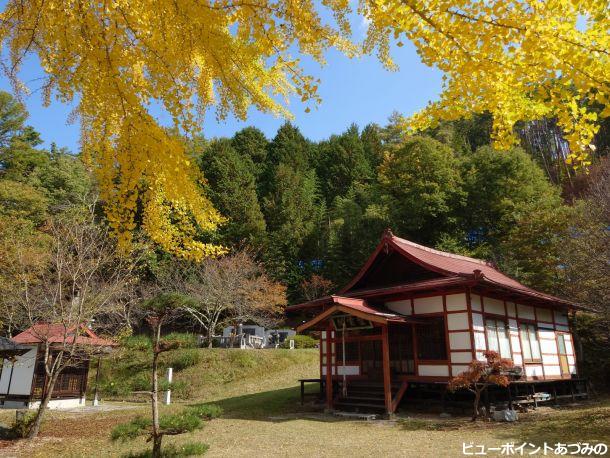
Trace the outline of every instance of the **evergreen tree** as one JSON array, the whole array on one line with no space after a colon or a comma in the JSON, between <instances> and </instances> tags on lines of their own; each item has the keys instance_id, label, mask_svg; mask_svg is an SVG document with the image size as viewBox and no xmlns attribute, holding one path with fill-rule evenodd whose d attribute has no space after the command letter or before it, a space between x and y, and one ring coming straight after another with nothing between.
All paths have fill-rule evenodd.
<instances>
[{"instance_id":1,"label":"evergreen tree","mask_svg":"<svg viewBox=\"0 0 610 458\"><path fill-rule=\"evenodd\" d=\"M497 252L498 243L507 236L528 206L538 207L541 211L556 208L562 204L559 189L551 184L540 167L521 148L514 148L508 151L498 151L489 146L484 146L465 158L462 168L464 180L464 189L468 196L467 205L461 215L464 230L467 234L471 246L486 244L490 247L492 255Z\"/></svg>"},{"instance_id":2,"label":"evergreen tree","mask_svg":"<svg viewBox=\"0 0 610 458\"><path fill-rule=\"evenodd\" d=\"M382 203L376 186L368 184L354 186L345 196L338 196L335 200L330 215L331 222L327 255L324 268L324 275L338 286L344 285L360 268L378 243L383 230L391 224L388 208Z\"/></svg>"},{"instance_id":3,"label":"evergreen tree","mask_svg":"<svg viewBox=\"0 0 610 458\"><path fill-rule=\"evenodd\" d=\"M249 155L240 155L234 148L231 141L227 139L220 139L212 142L200 157L200 166L207 178L206 193L216 207L228 220L219 230L222 243L233 245L243 241L256 245L260 245L264 239L266 226L257 196L254 172L254 166Z\"/></svg>"},{"instance_id":4,"label":"evergreen tree","mask_svg":"<svg viewBox=\"0 0 610 458\"><path fill-rule=\"evenodd\" d=\"M335 197L344 195L355 183L369 181L372 177L372 168L366 155L364 146L356 125L352 124L343 134L331 136L329 140L320 143L318 147L318 175L320 179L322 193L328 203L332 203Z\"/></svg>"},{"instance_id":5,"label":"evergreen tree","mask_svg":"<svg viewBox=\"0 0 610 458\"><path fill-rule=\"evenodd\" d=\"M255 127L247 127L235 133L231 140L231 143L234 149L242 156L249 156L256 167L258 172L260 166L266 162L268 140L267 139L262 131Z\"/></svg>"},{"instance_id":6,"label":"evergreen tree","mask_svg":"<svg viewBox=\"0 0 610 458\"><path fill-rule=\"evenodd\" d=\"M313 241L314 234L319 231L322 210L320 203L317 178L312 163L314 155L312 144L304 138L298 129L287 122L278 130L277 134L269 144L265 171L262 177L263 208L269 236L265 258L266 264L274 278L285 282L288 287L288 294L291 299L298 297L299 285L308 273L312 261L316 257L318 244Z\"/></svg>"},{"instance_id":7,"label":"evergreen tree","mask_svg":"<svg viewBox=\"0 0 610 458\"><path fill-rule=\"evenodd\" d=\"M382 163L383 155L382 128L376 124L369 124L361 131L361 139L364 149L365 155L375 175L377 167Z\"/></svg>"},{"instance_id":8,"label":"evergreen tree","mask_svg":"<svg viewBox=\"0 0 610 458\"><path fill-rule=\"evenodd\" d=\"M402 236L425 244L434 245L443 233L453 231L457 226L457 216L464 203L466 195L462 187L462 180L459 169L460 161L453 151L447 146L429 137L411 137L400 147L387 153L379 170L379 179L383 200L390 212L393 230Z\"/></svg>"}]
</instances>

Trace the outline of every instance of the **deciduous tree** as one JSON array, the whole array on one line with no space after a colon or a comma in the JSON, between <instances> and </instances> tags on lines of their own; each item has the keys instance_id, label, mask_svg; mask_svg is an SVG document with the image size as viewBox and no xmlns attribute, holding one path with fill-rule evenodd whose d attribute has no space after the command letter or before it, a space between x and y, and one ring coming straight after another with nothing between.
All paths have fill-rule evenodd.
<instances>
[{"instance_id":1,"label":"deciduous tree","mask_svg":"<svg viewBox=\"0 0 610 458\"><path fill-rule=\"evenodd\" d=\"M459 374L450 380L448 386L448 390L455 391L461 389L465 389L471 391L474 395L473 415L472 420L474 421L480 416L479 405L482 393L491 385L497 385L505 387L510 384L509 372L514 366L512 360L506 359L502 359L498 353L494 351L486 351L484 354L486 361L473 360L469 365L467 370Z\"/></svg>"},{"instance_id":2,"label":"deciduous tree","mask_svg":"<svg viewBox=\"0 0 610 458\"><path fill-rule=\"evenodd\" d=\"M46 376L42 400L28 437L32 438L37 436L43 417L59 376L65 368L77 365L99 350L87 337L84 327L97 317L111 315L116 312L116 298L132 279L132 261L116 257L116 248L108 233L108 228L95 222L94 202L88 208L73 208L71 212L50 220L49 227L50 248L45 263L42 267L31 263L21 265L23 273L18 277L21 281L18 302L22 308L24 321L20 325L33 328L41 343L44 356L43 360Z\"/></svg>"},{"instance_id":3,"label":"deciduous tree","mask_svg":"<svg viewBox=\"0 0 610 458\"><path fill-rule=\"evenodd\" d=\"M45 72L43 91L46 104L55 93L61 101L76 101L75 115L81 117L83 150L90 163L95 166L109 220L123 244L127 244L141 214L148 234L168 251L197 258L220 252L218 247L197 239L198 229L213 230L221 218L196 185L201 176L186 154L183 142L161 126L151 112L152 102L159 101L172 120L173 127L192 134L200 128L199 116L215 106L217 117L224 118L231 112L243 120L251 107L277 114L289 114L282 101L295 93L305 102L318 100L318 80L304 72L299 57L291 54L294 49L323 64L326 49L335 48L354 56L360 46L351 43L350 2L342 1L325 2L322 6L335 20L333 25L323 20L313 3L209 1L69 2L62 0L30 1L9 0L4 7L0 29L0 42L7 51L3 66L17 90L25 88L17 79L19 68L30 53L36 54ZM389 45L411 39L425 64L439 68L446 76L441 97L412 119L410 125L419 129L432 126L440 119L456 119L487 111L493 115L493 134L498 146L506 149L514 143L513 127L516 121L555 117L571 146L570 162L587 164L587 149L596 131L598 119L610 115L608 14L606 1L455 1L386 0L379 2L359 2L358 11L368 22L367 35L361 47L365 53L376 53L387 67L393 67Z\"/></svg>"}]
</instances>

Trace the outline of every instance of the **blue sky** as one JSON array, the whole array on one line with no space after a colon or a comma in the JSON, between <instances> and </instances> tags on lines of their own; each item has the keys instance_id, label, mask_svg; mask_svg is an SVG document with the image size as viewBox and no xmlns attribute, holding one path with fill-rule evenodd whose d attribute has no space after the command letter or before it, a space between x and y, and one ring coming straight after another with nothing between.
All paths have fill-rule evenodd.
<instances>
[{"instance_id":1,"label":"blue sky","mask_svg":"<svg viewBox=\"0 0 610 458\"><path fill-rule=\"evenodd\" d=\"M313 63L303 64L308 72L320 77L319 93L323 102L309 113L305 113L305 106L295 99L290 103L290 108L295 117L293 122L299 127L305 136L313 140L320 140L345 130L353 122L362 127L371 122L384 124L394 110L409 115L422 108L430 101L437 98L441 88L441 73L422 64L412 45L408 43L401 48L395 47L392 51L392 56L400 68L395 72L386 71L375 57L370 56L357 59L349 59L334 50L327 53L327 65L322 68ZM21 73L21 78L32 92L24 101L30 114L29 124L40 132L47 146L52 142L69 148L74 152L78 151L79 123L67 124L72 107L53 99L51 107L43 107L39 79L43 73L35 57L31 57L26 61ZM225 121L218 122L212 112L206 119L203 131L205 137L228 136L248 125L257 126L271 139L284 120L251 109L247 122L243 122L230 118ZM11 92L11 86L3 75L0 79L0 89ZM161 117L161 123L168 123L161 113L154 113Z\"/></svg>"}]
</instances>

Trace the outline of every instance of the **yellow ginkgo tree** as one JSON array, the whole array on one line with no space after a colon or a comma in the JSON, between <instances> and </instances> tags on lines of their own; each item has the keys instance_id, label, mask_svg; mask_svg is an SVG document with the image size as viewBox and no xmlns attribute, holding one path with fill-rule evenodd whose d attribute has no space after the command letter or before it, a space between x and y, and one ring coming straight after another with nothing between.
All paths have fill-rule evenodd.
<instances>
[{"instance_id":1,"label":"yellow ginkgo tree","mask_svg":"<svg viewBox=\"0 0 610 458\"><path fill-rule=\"evenodd\" d=\"M123 245L127 247L138 220L152 239L169 251L197 259L220 252L220 247L200 242L196 236L200 231L213 230L223 219L197 187L202 176L186 154L181 134L193 134L201 127L203 115L213 108L218 119L232 113L243 120L250 107L283 116L289 115L286 103L291 94L299 96L303 102L318 103L318 80L303 71L298 57L307 55L323 64L325 51L333 47L351 56L361 53L376 53L385 66L393 68L389 50L392 42L413 41L424 63L441 69L446 77L441 98L406 122L415 130L431 126L440 119L453 119L487 111L493 114L496 145L506 147L515 141L512 128L517 121L550 117L557 118L572 149L571 161L586 166L588 147L595 132L598 118L609 115L610 50L608 0L468 1L361 0L356 8L369 25L364 43L353 43L349 20L352 3L348 0L177 0L8 0L1 15L0 34L4 69L18 91L26 89L17 78L20 65L29 52L37 56L45 73L43 88L47 103L55 95L60 101L77 103L75 114L82 124L82 152L96 172L109 220ZM155 105L162 105L173 121L173 129L162 127L151 113Z\"/></svg>"}]
</instances>

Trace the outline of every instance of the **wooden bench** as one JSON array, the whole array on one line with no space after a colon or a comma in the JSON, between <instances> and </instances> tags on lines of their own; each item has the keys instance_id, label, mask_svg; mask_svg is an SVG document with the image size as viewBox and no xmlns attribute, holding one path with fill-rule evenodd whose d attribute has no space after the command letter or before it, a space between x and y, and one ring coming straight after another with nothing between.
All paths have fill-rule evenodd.
<instances>
[{"instance_id":1,"label":"wooden bench","mask_svg":"<svg viewBox=\"0 0 610 458\"><path fill-rule=\"evenodd\" d=\"M320 388L319 391L319 397L321 398L323 395L323 383L322 379L318 378L310 378L308 379L299 379L300 385L300 392L301 406L302 404L303 406L306 393L305 392L305 383L319 383Z\"/></svg>"}]
</instances>

